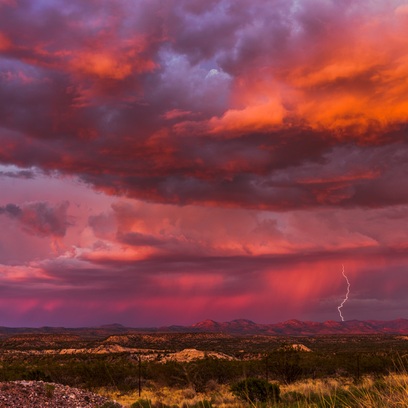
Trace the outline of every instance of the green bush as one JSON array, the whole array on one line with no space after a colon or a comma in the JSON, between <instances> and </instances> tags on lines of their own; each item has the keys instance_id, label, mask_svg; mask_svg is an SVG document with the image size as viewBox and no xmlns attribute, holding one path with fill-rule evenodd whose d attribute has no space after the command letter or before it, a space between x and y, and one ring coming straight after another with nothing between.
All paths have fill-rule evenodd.
<instances>
[{"instance_id":1,"label":"green bush","mask_svg":"<svg viewBox=\"0 0 408 408\"><path fill-rule=\"evenodd\" d=\"M259 402L263 403L270 402L279 402L280 398L280 389L278 384L272 384L267 381L263 379L253 378L248 378L232 385L231 389L232 393L242 400L246 401L253 404Z\"/></svg>"},{"instance_id":2,"label":"green bush","mask_svg":"<svg viewBox=\"0 0 408 408\"><path fill-rule=\"evenodd\" d=\"M130 408L151 408L152 406L152 404L150 400L144 399L140 399L138 400L132 404Z\"/></svg>"}]
</instances>

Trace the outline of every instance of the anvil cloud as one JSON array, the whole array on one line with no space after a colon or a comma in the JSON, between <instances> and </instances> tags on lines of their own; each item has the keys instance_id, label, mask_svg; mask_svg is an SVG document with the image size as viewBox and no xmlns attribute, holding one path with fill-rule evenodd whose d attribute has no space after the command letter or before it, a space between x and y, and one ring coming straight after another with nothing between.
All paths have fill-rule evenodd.
<instances>
[{"instance_id":1,"label":"anvil cloud","mask_svg":"<svg viewBox=\"0 0 408 408\"><path fill-rule=\"evenodd\" d=\"M408 1L398 0L385 1L291 0L146 0L130 1L0 0L0 284L2 325L76 325L116 322L132 325L188 324L203 319L227 320L241 317L268 323L291 318L317 320L338 319L337 306L345 291L341 268L344 263L351 285L350 301L343 306L344 318L406 318L408 307L404 291L408 266L406 224L408 217L408 81Z\"/></svg>"}]
</instances>

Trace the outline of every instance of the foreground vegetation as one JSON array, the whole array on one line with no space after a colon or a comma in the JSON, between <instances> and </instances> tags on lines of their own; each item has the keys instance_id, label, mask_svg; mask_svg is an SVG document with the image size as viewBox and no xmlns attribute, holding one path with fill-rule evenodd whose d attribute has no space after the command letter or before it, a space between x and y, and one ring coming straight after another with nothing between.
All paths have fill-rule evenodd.
<instances>
[{"instance_id":1,"label":"foreground vegetation","mask_svg":"<svg viewBox=\"0 0 408 408\"><path fill-rule=\"evenodd\" d=\"M238 337L221 335L171 334L139 335L91 339L44 336L40 339L21 336L2 339L0 343L0 381L27 380L40 380L82 388L101 393L120 402L125 406L143 408L190 407L194 408L259 406L268 407L408 407L408 342L405 336L324 336L300 338L257 336ZM214 350L231 355L230 361L207 357L201 360L186 362L160 360L161 356L191 347L206 351ZM84 349L114 344L138 347L138 352L114 352L103 354L84 352L67 354L55 352L67 347Z\"/></svg>"},{"instance_id":2,"label":"foreground vegetation","mask_svg":"<svg viewBox=\"0 0 408 408\"><path fill-rule=\"evenodd\" d=\"M215 407L226 408L252 407L301 408L311 407L322 408L398 408L408 406L408 374L394 374L377 378L365 377L357 384L350 378L311 379L299 381L289 385L281 384L279 402L269 401L265 403L253 402L246 402L234 396L230 387L223 385L216 385L213 390L202 393L197 393L191 389L174 389L166 387L161 388L152 386L144 390L140 399L136 392L124 394L105 390L99 390L105 395L129 407L136 408L143 408L147 407L156 408L178 407L207 408Z\"/></svg>"}]
</instances>

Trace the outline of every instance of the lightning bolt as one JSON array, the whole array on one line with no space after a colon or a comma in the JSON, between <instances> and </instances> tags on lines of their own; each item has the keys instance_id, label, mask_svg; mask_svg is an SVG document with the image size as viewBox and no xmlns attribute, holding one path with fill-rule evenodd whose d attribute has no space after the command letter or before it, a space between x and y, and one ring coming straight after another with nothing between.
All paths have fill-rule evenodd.
<instances>
[{"instance_id":1,"label":"lightning bolt","mask_svg":"<svg viewBox=\"0 0 408 408\"><path fill-rule=\"evenodd\" d=\"M344 322L344 318L341 312L341 310L344 305L348 299L348 298L350 291L350 283L345 273L345 269L343 264L342 266L342 274L345 279L347 283L347 291L345 297L341 303L338 307L338 311L342 322Z\"/></svg>"}]
</instances>

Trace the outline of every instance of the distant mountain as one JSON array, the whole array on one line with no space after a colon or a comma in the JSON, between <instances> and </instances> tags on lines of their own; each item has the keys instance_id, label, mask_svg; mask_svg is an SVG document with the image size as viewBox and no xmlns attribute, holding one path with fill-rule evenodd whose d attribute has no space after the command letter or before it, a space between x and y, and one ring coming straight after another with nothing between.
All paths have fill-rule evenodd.
<instances>
[{"instance_id":1,"label":"distant mountain","mask_svg":"<svg viewBox=\"0 0 408 408\"><path fill-rule=\"evenodd\" d=\"M121 324L115 323L111 324L107 324L99 326L97 327L101 329L106 329L111 330L109 329L121 331L123 330L126 330L126 327Z\"/></svg>"},{"instance_id":2,"label":"distant mountain","mask_svg":"<svg viewBox=\"0 0 408 408\"><path fill-rule=\"evenodd\" d=\"M227 322L221 323L210 320L205 320L201 322L195 324L190 327L198 331L211 332L217 332L240 333L249 333L262 331L263 325L257 324L252 321L244 319L240 319Z\"/></svg>"},{"instance_id":3,"label":"distant mountain","mask_svg":"<svg viewBox=\"0 0 408 408\"><path fill-rule=\"evenodd\" d=\"M85 335L91 337L102 337L115 334L148 333L166 332L171 333L222 333L236 335L258 335L283 336L287 335L298 336L349 334L357 335L362 334L379 334L408 335L408 319L399 319L388 321L369 320L365 321L353 320L341 322L331 320L324 322L301 321L296 319L274 324L258 324L248 319L239 319L226 322L218 322L208 319L189 326L174 325L156 328L132 328L117 324L108 324L97 327L67 328L61 327L21 328L0 327L0 336L7 336L19 334L68 334Z\"/></svg>"},{"instance_id":4,"label":"distant mountain","mask_svg":"<svg viewBox=\"0 0 408 408\"><path fill-rule=\"evenodd\" d=\"M205 320L190 326L191 330L201 332L222 332L234 334L252 334L275 335L308 335L331 334L408 334L408 319L400 319L389 321L379 321L371 320L363 321L353 320L341 322L337 321L316 322L292 320L274 324L258 324L253 321L242 319L222 323L211 320ZM185 326L182 331L187 331Z\"/></svg>"}]
</instances>

